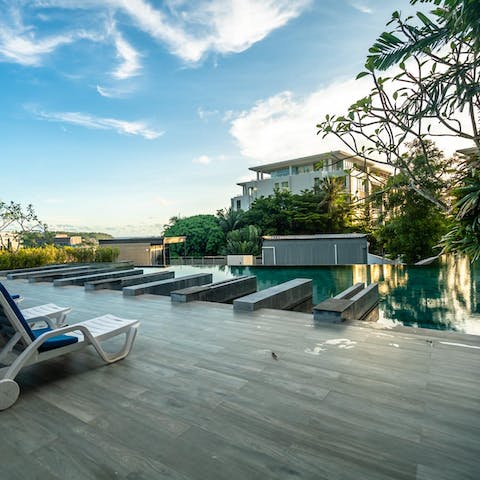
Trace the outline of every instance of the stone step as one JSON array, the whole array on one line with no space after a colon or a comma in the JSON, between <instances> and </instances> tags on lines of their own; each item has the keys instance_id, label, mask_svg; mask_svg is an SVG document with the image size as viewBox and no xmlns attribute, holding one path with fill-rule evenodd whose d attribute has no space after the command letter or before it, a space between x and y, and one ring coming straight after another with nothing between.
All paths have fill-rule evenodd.
<instances>
[{"instance_id":1,"label":"stone step","mask_svg":"<svg viewBox=\"0 0 480 480\"><path fill-rule=\"evenodd\" d=\"M313 283L311 279L298 278L237 299L233 301L234 309L240 311L253 311L262 308L284 309L287 310L292 309L305 302L312 297L312 287Z\"/></svg>"},{"instance_id":2,"label":"stone step","mask_svg":"<svg viewBox=\"0 0 480 480\"><path fill-rule=\"evenodd\" d=\"M133 296L145 294L145 293L161 295L169 295L173 291L189 287L211 283L213 278L212 274L206 274L203 273L199 274L195 274L172 279L150 282L123 288L123 294L127 296Z\"/></svg>"}]
</instances>

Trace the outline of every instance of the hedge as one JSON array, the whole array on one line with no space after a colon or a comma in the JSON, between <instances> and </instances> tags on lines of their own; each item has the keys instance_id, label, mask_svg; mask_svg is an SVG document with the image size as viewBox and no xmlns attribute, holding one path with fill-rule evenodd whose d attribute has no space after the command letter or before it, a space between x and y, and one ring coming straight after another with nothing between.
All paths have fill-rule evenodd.
<instances>
[{"instance_id":1,"label":"hedge","mask_svg":"<svg viewBox=\"0 0 480 480\"><path fill-rule=\"evenodd\" d=\"M51 264L76 263L113 262L118 258L119 252L118 248L104 247L59 247L51 245L47 245L42 247L28 248L22 248L15 252L11 252L6 250L0 250L0 270L36 267Z\"/></svg>"}]
</instances>

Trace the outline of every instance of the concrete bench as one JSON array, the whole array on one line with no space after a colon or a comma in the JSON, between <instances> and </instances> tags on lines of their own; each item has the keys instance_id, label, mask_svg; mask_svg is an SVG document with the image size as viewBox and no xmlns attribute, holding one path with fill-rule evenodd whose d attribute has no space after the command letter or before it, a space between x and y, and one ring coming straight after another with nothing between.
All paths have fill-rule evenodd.
<instances>
[{"instance_id":1,"label":"concrete bench","mask_svg":"<svg viewBox=\"0 0 480 480\"><path fill-rule=\"evenodd\" d=\"M52 270L63 268L70 268L78 266L86 266L88 265L70 264L50 264L36 267L32 267L16 269L0 270L0 276L6 276L10 274L24 273L37 271Z\"/></svg>"},{"instance_id":2,"label":"concrete bench","mask_svg":"<svg viewBox=\"0 0 480 480\"><path fill-rule=\"evenodd\" d=\"M8 273L6 276L9 279L26 279L33 276L46 275L60 273L80 272L85 271L91 268L90 266L86 266L68 267L65 266L60 268L46 269L41 269L41 268L24 271Z\"/></svg>"},{"instance_id":3,"label":"concrete bench","mask_svg":"<svg viewBox=\"0 0 480 480\"><path fill-rule=\"evenodd\" d=\"M361 320L366 317L369 313L378 303L378 283L373 283L366 287L362 284L356 284L335 297L326 300L315 306L313 310L314 314L314 320L327 323L338 323L347 320Z\"/></svg>"},{"instance_id":4,"label":"concrete bench","mask_svg":"<svg viewBox=\"0 0 480 480\"><path fill-rule=\"evenodd\" d=\"M131 276L116 278L112 278L86 282L84 285L85 290L97 290L101 289L122 290L124 287L141 284L151 281L163 280L167 279L174 278L175 274L173 271L164 271L162 272L156 272L148 274L135 275Z\"/></svg>"},{"instance_id":5,"label":"concrete bench","mask_svg":"<svg viewBox=\"0 0 480 480\"><path fill-rule=\"evenodd\" d=\"M237 298L256 292L257 288L256 276L242 276L201 286L196 286L174 291L170 294L172 302L207 301L221 303L228 303Z\"/></svg>"},{"instance_id":6,"label":"concrete bench","mask_svg":"<svg viewBox=\"0 0 480 480\"><path fill-rule=\"evenodd\" d=\"M168 295L173 291L193 286L202 285L212 283L212 274L195 274L172 279L150 282L123 288L123 294L127 296L132 296L145 294L147 293L161 295Z\"/></svg>"},{"instance_id":7,"label":"concrete bench","mask_svg":"<svg viewBox=\"0 0 480 480\"><path fill-rule=\"evenodd\" d=\"M127 270L118 270L97 274L82 275L74 277L67 278L57 279L53 281L54 286L59 287L70 285L84 285L85 282L104 279L111 278L116 278L134 275L138 275L139 273L143 273L143 270L135 269L131 269Z\"/></svg>"},{"instance_id":8,"label":"concrete bench","mask_svg":"<svg viewBox=\"0 0 480 480\"><path fill-rule=\"evenodd\" d=\"M305 302L312 297L312 279L306 279L298 278L286 282L246 296L233 301L234 310L243 311L253 311L262 308L285 309L292 309Z\"/></svg>"},{"instance_id":9,"label":"concrete bench","mask_svg":"<svg viewBox=\"0 0 480 480\"><path fill-rule=\"evenodd\" d=\"M96 274L113 272L118 270L112 267L98 268L91 268L89 267L84 269L71 271L60 271L52 273L36 273L32 275L28 276L29 283L44 282L52 282L57 279L62 279L92 274Z\"/></svg>"}]
</instances>

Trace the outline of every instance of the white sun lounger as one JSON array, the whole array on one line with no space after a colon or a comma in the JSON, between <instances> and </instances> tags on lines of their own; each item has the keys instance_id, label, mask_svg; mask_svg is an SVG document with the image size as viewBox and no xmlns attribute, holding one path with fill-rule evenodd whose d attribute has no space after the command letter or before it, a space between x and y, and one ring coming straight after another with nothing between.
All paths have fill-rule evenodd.
<instances>
[{"instance_id":1,"label":"white sun lounger","mask_svg":"<svg viewBox=\"0 0 480 480\"><path fill-rule=\"evenodd\" d=\"M19 386L14 380L20 370L28 365L38 363L62 355L71 353L92 345L103 360L108 363L113 363L126 357L131 351L139 324L138 320L129 320L120 318L110 314L99 317L72 325L59 328L51 328L51 320L47 317L36 317L37 321L41 319L47 323L48 327L40 329L32 329L29 322L25 319L20 310L3 285L0 282L0 411L8 408L14 404L20 393ZM105 352L100 343L122 334L126 337L122 347L115 353Z\"/></svg>"},{"instance_id":2,"label":"white sun lounger","mask_svg":"<svg viewBox=\"0 0 480 480\"><path fill-rule=\"evenodd\" d=\"M45 322L45 318L40 317L48 317L52 322L46 324L52 328L57 328L65 325L66 318L67 314L73 310L69 307L62 307L52 303L46 304L24 309L20 309L25 319L30 324L33 322Z\"/></svg>"}]
</instances>

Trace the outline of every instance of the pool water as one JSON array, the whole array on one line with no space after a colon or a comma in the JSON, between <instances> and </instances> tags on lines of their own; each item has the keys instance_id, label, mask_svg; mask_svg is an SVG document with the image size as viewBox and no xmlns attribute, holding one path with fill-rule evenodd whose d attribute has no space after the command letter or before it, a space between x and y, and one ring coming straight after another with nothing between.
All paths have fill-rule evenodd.
<instances>
[{"instance_id":1,"label":"pool water","mask_svg":"<svg viewBox=\"0 0 480 480\"><path fill-rule=\"evenodd\" d=\"M427 266L384 265L363 265L312 267L238 267L216 266L172 266L167 269L176 271L176 276L205 272L211 272L215 281L242 275L255 275L257 279L258 289L261 290L295 278L309 278L313 280L313 300L315 304L340 292L357 282L378 282L380 295L379 312L379 323L389 326L400 324L434 329L451 330L480 335L480 263L471 264L467 259L448 257L433 265Z\"/></svg>"}]
</instances>

